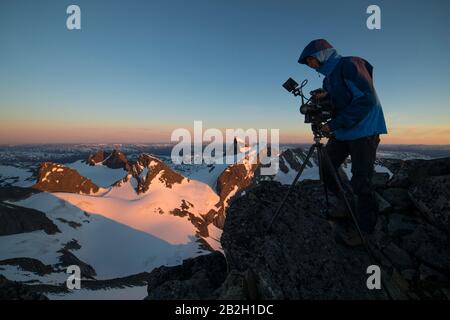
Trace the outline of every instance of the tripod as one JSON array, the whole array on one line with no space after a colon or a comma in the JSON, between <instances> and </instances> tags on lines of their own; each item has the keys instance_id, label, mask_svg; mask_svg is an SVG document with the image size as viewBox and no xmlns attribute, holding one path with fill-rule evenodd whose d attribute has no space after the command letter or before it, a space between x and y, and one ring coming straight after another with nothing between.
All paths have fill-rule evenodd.
<instances>
[{"instance_id":1,"label":"tripod","mask_svg":"<svg viewBox=\"0 0 450 320\"><path fill-rule=\"evenodd\" d=\"M317 128L316 124L312 124L312 126L314 137L314 143L310 148L306 158L302 164L299 171L284 197L280 203L271 220L267 231L271 232L273 224L282 211L281 211L299 179L315 150L317 150L317 155L319 170L319 176L322 183L323 183L326 200L327 210L329 206L328 187L324 180L324 164L336 184L339 193L343 199L346 207L351 216L353 222L362 242L369 252L372 257L372 255L362 232L359 226L358 221L353 211L345 193L341 180L336 171L321 140L324 136Z\"/></svg>"}]
</instances>

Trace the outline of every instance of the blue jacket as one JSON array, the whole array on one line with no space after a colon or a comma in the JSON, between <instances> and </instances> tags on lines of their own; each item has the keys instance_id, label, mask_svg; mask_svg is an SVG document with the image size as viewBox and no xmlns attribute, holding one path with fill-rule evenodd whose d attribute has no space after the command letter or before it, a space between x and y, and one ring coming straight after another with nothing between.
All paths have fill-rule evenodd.
<instances>
[{"instance_id":1,"label":"blue jacket","mask_svg":"<svg viewBox=\"0 0 450 320\"><path fill-rule=\"evenodd\" d=\"M316 58L320 63L320 67L316 70L324 75L323 88L329 93L335 108L334 117L327 123L337 140L352 140L376 134L386 134L387 130L382 108L373 84L373 67L364 59L357 57L341 57L331 45L325 39L319 39L313 41L306 46L301 55L298 62L302 64L306 64L306 57L311 56Z\"/></svg>"}]
</instances>

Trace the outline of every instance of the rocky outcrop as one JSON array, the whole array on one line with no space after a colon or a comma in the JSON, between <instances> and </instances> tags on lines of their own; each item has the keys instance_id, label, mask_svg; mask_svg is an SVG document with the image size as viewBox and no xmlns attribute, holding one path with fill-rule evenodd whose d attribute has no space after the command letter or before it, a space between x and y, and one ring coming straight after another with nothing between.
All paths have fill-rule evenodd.
<instances>
[{"instance_id":1,"label":"rocky outcrop","mask_svg":"<svg viewBox=\"0 0 450 320\"><path fill-rule=\"evenodd\" d=\"M45 162L40 165L37 182L32 188L47 192L63 192L89 194L96 193L100 188L90 180L82 176L75 170L62 165L49 162Z\"/></svg>"},{"instance_id":2,"label":"rocky outcrop","mask_svg":"<svg viewBox=\"0 0 450 320\"><path fill-rule=\"evenodd\" d=\"M171 267L162 266L153 270L148 277L148 295L146 299L151 300L190 299L208 299L217 298L218 294L217 290L225 280L226 274L226 262L224 256L219 252L215 252L208 255L203 255L193 259L184 260L182 265Z\"/></svg>"},{"instance_id":3,"label":"rocky outcrop","mask_svg":"<svg viewBox=\"0 0 450 320\"><path fill-rule=\"evenodd\" d=\"M60 263L56 266L65 267L67 267L71 265L76 265L80 268L81 274L82 277L87 278L94 278L95 275L96 277L96 272L94 268L90 265L82 261L67 249L64 248L57 252L61 253L61 255L59 258Z\"/></svg>"},{"instance_id":4,"label":"rocky outcrop","mask_svg":"<svg viewBox=\"0 0 450 320\"><path fill-rule=\"evenodd\" d=\"M16 202L27 198L33 195L42 191L38 190L32 188L24 187L9 186L7 187L0 187L0 201L5 201Z\"/></svg>"},{"instance_id":5,"label":"rocky outcrop","mask_svg":"<svg viewBox=\"0 0 450 320\"><path fill-rule=\"evenodd\" d=\"M222 243L230 269L240 273L253 273L253 282L246 286L256 288L257 298L268 299L378 299L384 297L383 292L371 291L366 288L366 268L372 264L364 249L349 249L335 242L333 227L321 213L325 206L320 183L304 182L299 185L289 199L283 213L275 223L271 233L267 232L268 224L278 204L289 187L268 181L261 184L233 202L229 209L222 237Z\"/></svg>"},{"instance_id":6,"label":"rocky outcrop","mask_svg":"<svg viewBox=\"0 0 450 320\"><path fill-rule=\"evenodd\" d=\"M399 179L396 174L405 174L400 168L388 183L383 176L377 186L378 197L390 208L380 214L375 234L368 239L373 257L369 256L364 247L350 248L335 240L336 231L353 226L350 220L341 222L329 220L324 214L325 204L322 187L318 181L303 181L296 186L269 234L267 227L277 207L288 187L275 182L262 182L251 188L247 188L245 194L230 201L221 241L226 256L228 271L225 282L208 297L223 299L444 299L450 299L450 234L447 229L448 205L448 174L441 168L446 168L448 159L439 159L426 162L419 161L423 173L419 174L413 170L413 176L407 176L407 184L390 184ZM374 264L382 268L382 290L369 290L365 284L368 278L367 267ZM170 291L173 277L181 271L173 269L164 269L164 277L159 277L158 284L149 288L165 288L165 293ZM202 283L206 278L199 273L199 277L188 274L183 279L191 283ZM178 290L177 297L190 298L196 289L190 286L188 290ZM333 195L330 202L337 201Z\"/></svg>"},{"instance_id":7,"label":"rocky outcrop","mask_svg":"<svg viewBox=\"0 0 450 320\"><path fill-rule=\"evenodd\" d=\"M95 154L90 155L86 161L90 165L95 165L102 164L110 168L115 169L122 169L127 170L131 169L125 154L119 150L113 150L110 154L102 150L98 150Z\"/></svg>"},{"instance_id":8,"label":"rocky outcrop","mask_svg":"<svg viewBox=\"0 0 450 320\"><path fill-rule=\"evenodd\" d=\"M107 156L107 153L102 150L98 150L95 154L91 154L86 161L89 165L95 165L99 164L103 162Z\"/></svg>"},{"instance_id":9,"label":"rocky outcrop","mask_svg":"<svg viewBox=\"0 0 450 320\"><path fill-rule=\"evenodd\" d=\"M2 275L0 275L0 300L49 300L46 296L42 294L33 292L29 289L31 287L17 282L9 280Z\"/></svg>"},{"instance_id":10,"label":"rocky outcrop","mask_svg":"<svg viewBox=\"0 0 450 320\"><path fill-rule=\"evenodd\" d=\"M33 272L41 276L52 273L54 271L53 270L52 266L43 264L40 260L31 258L23 257L19 257L21 258L14 258L2 260L0 261L0 265L10 265L17 266L21 269L27 271Z\"/></svg>"},{"instance_id":11,"label":"rocky outcrop","mask_svg":"<svg viewBox=\"0 0 450 320\"><path fill-rule=\"evenodd\" d=\"M60 231L56 225L42 212L37 210L23 207L7 203L0 202L0 236L7 235L36 231L37 230L42 230L48 234L54 234Z\"/></svg>"},{"instance_id":12,"label":"rocky outcrop","mask_svg":"<svg viewBox=\"0 0 450 320\"><path fill-rule=\"evenodd\" d=\"M450 175L450 157L446 158L443 158L431 160L424 160L420 159L401 161L400 159L400 164L394 176L388 184L392 187L396 187L407 188L414 184L416 185L422 182L423 180L433 176L437 176Z\"/></svg>"},{"instance_id":13,"label":"rocky outcrop","mask_svg":"<svg viewBox=\"0 0 450 320\"><path fill-rule=\"evenodd\" d=\"M430 177L424 179L420 184L415 184L409 188L409 192L411 199L414 203L429 221L439 228L450 234L450 175Z\"/></svg>"},{"instance_id":14,"label":"rocky outcrop","mask_svg":"<svg viewBox=\"0 0 450 320\"><path fill-rule=\"evenodd\" d=\"M133 176L138 182L137 189L136 187L138 193L145 193L149 189L152 182L158 179L158 183L162 183L166 187L170 189L175 184L180 184L185 178L181 175L174 171L170 168L162 161L150 155L146 154L142 154L137 160L136 163L131 166L131 172Z\"/></svg>"},{"instance_id":15,"label":"rocky outcrop","mask_svg":"<svg viewBox=\"0 0 450 320\"><path fill-rule=\"evenodd\" d=\"M217 181L217 191L220 197L223 202L227 202L232 196L242 190L251 185L254 180L254 174L259 164L250 164L239 163L231 165L220 174Z\"/></svg>"},{"instance_id":16,"label":"rocky outcrop","mask_svg":"<svg viewBox=\"0 0 450 320\"><path fill-rule=\"evenodd\" d=\"M104 161L103 164L110 168L115 169L119 169L121 168L125 170L129 170L129 165L126 157L124 153L118 150L114 150Z\"/></svg>"},{"instance_id":17,"label":"rocky outcrop","mask_svg":"<svg viewBox=\"0 0 450 320\"><path fill-rule=\"evenodd\" d=\"M306 160L306 155L302 148L296 148L294 149L288 149L284 151L280 154L279 161L279 166L280 170L284 173L287 173L292 169L296 171L299 171L301 167L303 162ZM313 164L310 160L307 164L307 167L313 167Z\"/></svg>"},{"instance_id":18,"label":"rocky outcrop","mask_svg":"<svg viewBox=\"0 0 450 320\"><path fill-rule=\"evenodd\" d=\"M229 202L235 195L239 195L243 190L251 186L255 183L259 171L260 163L251 163L247 154L245 157L238 162L228 166L219 176L217 180L216 190L221 200L216 204L217 210L209 212L207 216L211 218L215 226L222 229L225 223L226 211Z\"/></svg>"}]
</instances>

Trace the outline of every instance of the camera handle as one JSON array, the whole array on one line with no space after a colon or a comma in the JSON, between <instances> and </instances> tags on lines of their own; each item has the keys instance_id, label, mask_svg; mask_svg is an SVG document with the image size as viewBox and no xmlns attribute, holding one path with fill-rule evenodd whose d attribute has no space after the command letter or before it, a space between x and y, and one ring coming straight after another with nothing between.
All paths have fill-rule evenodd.
<instances>
[{"instance_id":1,"label":"camera handle","mask_svg":"<svg viewBox=\"0 0 450 320\"><path fill-rule=\"evenodd\" d=\"M308 80L306 79L301 82L300 86L299 86L292 91L292 92L294 95L295 96L300 96L302 100L302 105L305 104L304 100L305 98L304 94L303 93L303 89L306 85L308 82ZM308 99L306 103L307 103L308 103L310 99Z\"/></svg>"}]
</instances>

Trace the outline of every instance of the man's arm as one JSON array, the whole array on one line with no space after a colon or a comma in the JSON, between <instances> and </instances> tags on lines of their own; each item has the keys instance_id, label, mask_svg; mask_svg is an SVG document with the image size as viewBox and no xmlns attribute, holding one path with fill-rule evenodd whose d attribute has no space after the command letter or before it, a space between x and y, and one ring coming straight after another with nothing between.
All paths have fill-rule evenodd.
<instances>
[{"instance_id":1,"label":"man's arm","mask_svg":"<svg viewBox=\"0 0 450 320\"><path fill-rule=\"evenodd\" d=\"M367 68L363 59L352 59L343 66L343 72L344 80L353 97L351 103L342 110L339 113L335 118L328 122L328 125L332 131L343 128L350 128L354 126L365 117L376 104L376 98L374 94L373 84L371 74Z\"/></svg>"}]
</instances>

